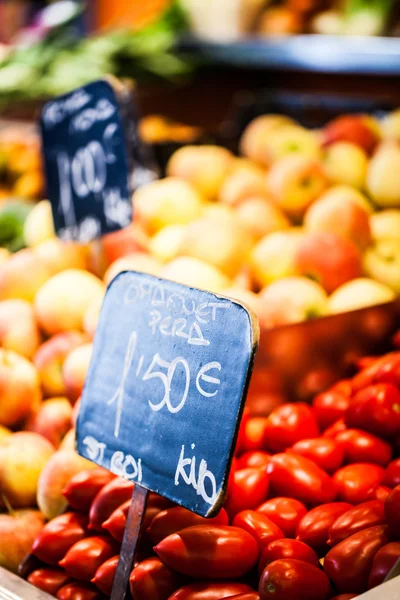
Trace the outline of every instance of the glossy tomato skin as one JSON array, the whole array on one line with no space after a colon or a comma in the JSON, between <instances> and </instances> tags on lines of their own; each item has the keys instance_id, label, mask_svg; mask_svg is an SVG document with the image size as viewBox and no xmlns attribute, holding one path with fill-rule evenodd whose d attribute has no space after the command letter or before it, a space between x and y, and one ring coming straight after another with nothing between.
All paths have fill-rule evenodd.
<instances>
[{"instance_id":1,"label":"glossy tomato skin","mask_svg":"<svg viewBox=\"0 0 400 600\"><path fill-rule=\"evenodd\" d=\"M379 437L364 431L356 429L347 429L337 435L335 439L341 446L344 452L344 459L345 463L373 463L382 466L386 466L392 458L392 449L390 445Z\"/></svg>"},{"instance_id":2,"label":"glossy tomato skin","mask_svg":"<svg viewBox=\"0 0 400 600\"><path fill-rule=\"evenodd\" d=\"M317 421L322 431L323 431L332 426L334 423L343 418L349 405L349 397L340 391L331 389L316 396L312 404Z\"/></svg>"},{"instance_id":3,"label":"glossy tomato skin","mask_svg":"<svg viewBox=\"0 0 400 600\"><path fill-rule=\"evenodd\" d=\"M61 569L46 567L33 571L28 577L27 581L39 589L53 596L68 582L69 578L65 571Z\"/></svg>"},{"instance_id":4,"label":"glossy tomato skin","mask_svg":"<svg viewBox=\"0 0 400 600\"><path fill-rule=\"evenodd\" d=\"M335 422L323 432L323 437L326 437L335 439L338 434L346 430L347 428L344 418L335 421Z\"/></svg>"},{"instance_id":5,"label":"glossy tomato skin","mask_svg":"<svg viewBox=\"0 0 400 600\"><path fill-rule=\"evenodd\" d=\"M32 549L32 553L45 563L51 565L58 565L59 561L63 559L68 550L77 542L85 537L87 525L87 518L83 515L71 512L67 512L55 518L46 524L34 541Z\"/></svg>"},{"instance_id":6,"label":"glossy tomato skin","mask_svg":"<svg viewBox=\"0 0 400 600\"><path fill-rule=\"evenodd\" d=\"M384 511L384 504L378 500L371 500L352 507L346 512L337 518L330 528L328 544L334 546L359 531L377 525L383 525L386 521Z\"/></svg>"},{"instance_id":7,"label":"glossy tomato skin","mask_svg":"<svg viewBox=\"0 0 400 600\"><path fill-rule=\"evenodd\" d=\"M330 593L330 583L323 571L311 564L297 559L279 559L269 564L264 570L261 576L259 584L259 592L261 600L328 600Z\"/></svg>"},{"instance_id":8,"label":"glossy tomato skin","mask_svg":"<svg viewBox=\"0 0 400 600\"><path fill-rule=\"evenodd\" d=\"M89 528L98 531L103 531L102 525L120 505L126 502L131 498L134 487L132 483L119 477L112 480L102 488L96 496L91 505L89 515Z\"/></svg>"},{"instance_id":9,"label":"glossy tomato skin","mask_svg":"<svg viewBox=\"0 0 400 600\"><path fill-rule=\"evenodd\" d=\"M212 518L204 518L182 507L173 507L160 512L156 516L152 521L147 531L150 538L154 544L157 544L169 535L187 527L203 524L215 525L219 525L223 526L228 525L229 521L226 511L222 508L218 514Z\"/></svg>"},{"instance_id":10,"label":"glossy tomato skin","mask_svg":"<svg viewBox=\"0 0 400 600\"><path fill-rule=\"evenodd\" d=\"M229 596L230 600L260 600L260 596L257 592L253 591L253 592L244 593L237 595L233 596Z\"/></svg>"},{"instance_id":11,"label":"glossy tomato skin","mask_svg":"<svg viewBox=\"0 0 400 600\"><path fill-rule=\"evenodd\" d=\"M92 502L101 489L115 477L112 473L102 468L97 468L90 470L83 471L71 478L71 479L63 491L63 494L67 500L69 505L77 510L88 511Z\"/></svg>"},{"instance_id":12,"label":"glossy tomato skin","mask_svg":"<svg viewBox=\"0 0 400 600\"><path fill-rule=\"evenodd\" d=\"M128 500L119 507L115 509L108 519L103 523L102 528L110 533L111 536L117 541L121 543L123 539L127 518L128 513L131 502L131 500Z\"/></svg>"},{"instance_id":13,"label":"glossy tomato skin","mask_svg":"<svg viewBox=\"0 0 400 600\"><path fill-rule=\"evenodd\" d=\"M354 391L360 390L372 384L389 383L399 387L400 385L400 352L393 352L379 358L369 365L353 378L352 385Z\"/></svg>"},{"instance_id":14,"label":"glossy tomato skin","mask_svg":"<svg viewBox=\"0 0 400 600\"><path fill-rule=\"evenodd\" d=\"M321 468L329 473L335 472L343 463L344 457L344 451L338 442L333 439L326 437L318 437L320 438L305 439L298 442L291 448L292 451L313 461Z\"/></svg>"},{"instance_id":15,"label":"glossy tomato skin","mask_svg":"<svg viewBox=\"0 0 400 600\"><path fill-rule=\"evenodd\" d=\"M317 422L312 410L306 403L287 403L277 408L269 415L265 430L264 443L266 448L275 452L281 452L292 446L301 439L318 437L319 431Z\"/></svg>"},{"instance_id":16,"label":"glossy tomato skin","mask_svg":"<svg viewBox=\"0 0 400 600\"><path fill-rule=\"evenodd\" d=\"M94 536L80 540L69 549L62 561L58 564L66 570L66 572L73 578L85 581L91 581L97 570L104 562L118 553L118 547L112 538L104 536Z\"/></svg>"},{"instance_id":17,"label":"glossy tomato skin","mask_svg":"<svg viewBox=\"0 0 400 600\"><path fill-rule=\"evenodd\" d=\"M337 495L337 487L331 478L313 462L302 456L290 453L281 453L273 456L267 470L269 475L271 488L273 495L282 496L290 496L307 505L316 505L334 501Z\"/></svg>"},{"instance_id":18,"label":"glossy tomato skin","mask_svg":"<svg viewBox=\"0 0 400 600\"><path fill-rule=\"evenodd\" d=\"M262 450L264 447L265 430L267 425L268 417L250 417L241 428L244 432L240 450L246 452Z\"/></svg>"},{"instance_id":19,"label":"glossy tomato skin","mask_svg":"<svg viewBox=\"0 0 400 600\"><path fill-rule=\"evenodd\" d=\"M377 551L373 560L371 571L369 576L368 585L369 589L381 584L399 559L400 557L400 542L392 542L385 545Z\"/></svg>"},{"instance_id":20,"label":"glossy tomato skin","mask_svg":"<svg viewBox=\"0 0 400 600\"><path fill-rule=\"evenodd\" d=\"M119 555L116 555L103 563L97 570L91 582L102 592L107 596L111 596L112 587L119 559Z\"/></svg>"},{"instance_id":21,"label":"glossy tomato skin","mask_svg":"<svg viewBox=\"0 0 400 600\"><path fill-rule=\"evenodd\" d=\"M273 541L264 549L259 560L258 571L260 575L261 575L267 565L275 560L293 558L307 562L319 568L320 564L317 555L311 547L297 540L289 539L286 538Z\"/></svg>"},{"instance_id":22,"label":"glossy tomato skin","mask_svg":"<svg viewBox=\"0 0 400 600\"><path fill-rule=\"evenodd\" d=\"M302 519L298 525L296 539L308 545L321 555L326 549L329 536L329 532L331 527L338 517L345 513L353 506L348 503L336 502L321 505L310 510Z\"/></svg>"},{"instance_id":23,"label":"glossy tomato skin","mask_svg":"<svg viewBox=\"0 0 400 600\"><path fill-rule=\"evenodd\" d=\"M399 432L400 428L400 392L392 383L380 383L363 388L354 396L346 412L345 419L347 427L365 430L384 439L391 438Z\"/></svg>"},{"instance_id":24,"label":"glossy tomato skin","mask_svg":"<svg viewBox=\"0 0 400 600\"><path fill-rule=\"evenodd\" d=\"M254 468L259 467L263 468L268 466L271 456L272 455L264 451L258 450L260 451L248 451L241 455L238 461L238 469L249 468Z\"/></svg>"},{"instance_id":25,"label":"glossy tomato skin","mask_svg":"<svg viewBox=\"0 0 400 600\"><path fill-rule=\"evenodd\" d=\"M59 600L101 600L103 597L100 591L96 589L93 585L83 582L72 582L67 584L58 590L56 597Z\"/></svg>"},{"instance_id":26,"label":"glossy tomato skin","mask_svg":"<svg viewBox=\"0 0 400 600\"><path fill-rule=\"evenodd\" d=\"M179 589L170 596L168 600L218 600L230 598L234 598L240 594L251 594L255 591L250 586L233 581L234 582L214 582L206 583L202 582L189 584Z\"/></svg>"},{"instance_id":27,"label":"glossy tomato skin","mask_svg":"<svg viewBox=\"0 0 400 600\"><path fill-rule=\"evenodd\" d=\"M340 594L331 599L332 600L352 600L358 596L358 594L348 593L343 593L345 594Z\"/></svg>"},{"instance_id":28,"label":"glossy tomato skin","mask_svg":"<svg viewBox=\"0 0 400 600\"><path fill-rule=\"evenodd\" d=\"M382 483L384 485L388 487L393 488L400 484L400 458L397 458L390 462L386 469Z\"/></svg>"},{"instance_id":29,"label":"glossy tomato skin","mask_svg":"<svg viewBox=\"0 0 400 600\"><path fill-rule=\"evenodd\" d=\"M286 537L291 538L295 538L297 525L307 512L306 506L301 502L293 498L283 497L276 497L268 500L258 507L256 511L265 515L281 529Z\"/></svg>"},{"instance_id":30,"label":"glossy tomato skin","mask_svg":"<svg viewBox=\"0 0 400 600\"><path fill-rule=\"evenodd\" d=\"M173 569L181 573L195 578L220 579L228 579L232 577L239 577L249 571L257 562L259 555L259 551L257 543L253 536L246 531L232 526L218 526L198 525L184 529L177 533L172 534L160 542L154 549L163 562Z\"/></svg>"},{"instance_id":31,"label":"glossy tomato skin","mask_svg":"<svg viewBox=\"0 0 400 600\"><path fill-rule=\"evenodd\" d=\"M183 576L173 571L163 563L156 557L151 557L139 563L131 572L129 583L132 597L136 600L146 600L151 598L155 600L163 600L171 595L186 582Z\"/></svg>"},{"instance_id":32,"label":"glossy tomato skin","mask_svg":"<svg viewBox=\"0 0 400 600\"><path fill-rule=\"evenodd\" d=\"M228 485L227 497L224 506L231 520L239 511L247 509L255 509L267 498L269 489L269 478L266 469L254 468L239 469L231 476Z\"/></svg>"},{"instance_id":33,"label":"glossy tomato skin","mask_svg":"<svg viewBox=\"0 0 400 600\"><path fill-rule=\"evenodd\" d=\"M374 557L378 550L388 542L386 533L387 527L383 525L378 525L358 532L341 542L330 550L326 556L324 562L324 570L327 575L339 592L354 593L361 593L367 589L368 585L368 579Z\"/></svg>"},{"instance_id":34,"label":"glossy tomato skin","mask_svg":"<svg viewBox=\"0 0 400 600\"><path fill-rule=\"evenodd\" d=\"M341 468L334 474L333 479L337 486L339 494L339 499L344 502L348 502L352 504L359 504L366 501L371 490L377 487L382 481L385 472L383 468L377 465L370 463L355 463Z\"/></svg>"},{"instance_id":35,"label":"glossy tomato skin","mask_svg":"<svg viewBox=\"0 0 400 600\"><path fill-rule=\"evenodd\" d=\"M384 507L386 520L389 528L390 535L395 539L400 539L400 484L394 488L385 501Z\"/></svg>"},{"instance_id":36,"label":"glossy tomato skin","mask_svg":"<svg viewBox=\"0 0 400 600\"><path fill-rule=\"evenodd\" d=\"M391 488L381 485L380 485L375 488L371 489L369 493L368 494L368 500L379 500L384 503L386 499L391 492Z\"/></svg>"},{"instance_id":37,"label":"glossy tomato skin","mask_svg":"<svg viewBox=\"0 0 400 600\"><path fill-rule=\"evenodd\" d=\"M262 513L250 510L244 510L237 514L233 520L232 525L243 529L253 536L256 540L258 544L260 552L272 541L284 538L284 534L280 528L275 523Z\"/></svg>"}]
</instances>

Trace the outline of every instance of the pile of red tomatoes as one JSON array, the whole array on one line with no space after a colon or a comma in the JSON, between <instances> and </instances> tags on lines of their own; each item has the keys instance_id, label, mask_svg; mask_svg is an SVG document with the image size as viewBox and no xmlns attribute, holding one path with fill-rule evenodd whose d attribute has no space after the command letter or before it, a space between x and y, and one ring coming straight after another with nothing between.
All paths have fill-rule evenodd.
<instances>
[{"instance_id":1,"label":"pile of red tomatoes","mask_svg":"<svg viewBox=\"0 0 400 600\"><path fill-rule=\"evenodd\" d=\"M400 555L400 352L393 352L377 359L365 359L359 372L351 379L340 382L315 398L312 407L302 403L283 404L266 417L244 417L229 481L227 499L219 514L211 519L204 519L151 493L141 534L137 560L130 577L130 588L134 600L217 600L225 598L242 600L348 600L383 582ZM75 476L64 491L71 510L48 523L35 541L32 552L44 564L29 575L29 582L63 600L97 600L110 595L128 512L133 485L101 469L94 469Z\"/></svg>"}]
</instances>

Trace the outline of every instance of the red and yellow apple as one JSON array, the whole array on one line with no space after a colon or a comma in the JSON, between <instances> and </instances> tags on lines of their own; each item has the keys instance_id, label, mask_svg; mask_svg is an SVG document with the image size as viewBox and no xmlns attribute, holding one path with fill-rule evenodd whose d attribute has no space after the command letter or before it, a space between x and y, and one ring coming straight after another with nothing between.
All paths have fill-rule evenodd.
<instances>
[{"instance_id":1,"label":"red and yellow apple","mask_svg":"<svg viewBox=\"0 0 400 600\"><path fill-rule=\"evenodd\" d=\"M8 427L12 427L18 424L26 418L32 410L36 410L41 398L40 380L37 370L34 365L25 358L12 351L0 348L0 424Z\"/></svg>"},{"instance_id":2,"label":"red and yellow apple","mask_svg":"<svg viewBox=\"0 0 400 600\"><path fill-rule=\"evenodd\" d=\"M325 290L329 293L333 292L337 287L350 280L361 276L362 272L362 261L361 254L357 247L349 240L334 233L322 232L309 232L299 243L296 253L295 260L296 270L298 274L309 277L314 280L320 283Z\"/></svg>"},{"instance_id":3,"label":"red and yellow apple","mask_svg":"<svg viewBox=\"0 0 400 600\"><path fill-rule=\"evenodd\" d=\"M34 357L34 363L39 375L43 392L46 397L66 396L65 384L63 379L62 370L63 364L67 355L74 349L83 344L87 341L84 335L77 331L67 331L55 335L48 339L39 349Z\"/></svg>"},{"instance_id":4,"label":"red and yellow apple","mask_svg":"<svg viewBox=\"0 0 400 600\"><path fill-rule=\"evenodd\" d=\"M43 515L39 511L29 509L13 511L11 514L0 514L0 566L12 572L17 573L20 564L30 552L35 539L45 524L45 520Z\"/></svg>"},{"instance_id":5,"label":"red and yellow apple","mask_svg":"<svg viewBox=\"0 0 400 600\"><path fill-rule=\"evenodd\" d=\"M74 450L62 449L54 453L41 471L38 483L37 496L37 505L47 519L52 519L61 513L67 507L67 501L61 493L71 478L81 471L89 469L96 468L95 464L79 456Z\"/></svg>"},{"instance_id":6,"label":"red and yellow apple","mask_svg":"<svg viewBox=\"0 0 400 600\"><path fill-rule=\"evenodd\" d=\"M63 397L55 397L47 400L41 403L37 411L31 415L25 425L25 430L39 434L51 442L55 449L59 447L63 439L72 426L72 406L68 399Z\"/></svg>"},{"instance_id":7,"label":"red and yellow apple","mask_svg":"<svg viewBox=\"0 0 400 600\"><path fill-rule=\"evenodd\" d=\"M79 398L82 392L90 362L92 353L92 344L88 343L80 346L71 351L67 356L64 362L62 369L63 378L67 397L73 404Z\"/></svg>"},{"instance_id":8,"label":"red and yellow apple","mask_svg":"<svg viewBox=\"0 0 400 600\"><path fill-rule=\"evenodd\" d=\"M51 274L48 269L39 258L32 249L24 249L14 254L6 261L0 265L0 300L13 299L22 299L31 302L33 301L37 292L49 278Z\"/></svg>"},{"instance_id":9,"label":"red and yellow apple","mask_svg":"<svg viewBox=\"0 0 400 600\"><path fill-rule=\"evenodd\" d=\"M294 154L283 158L273 164L267 176L267 186L272 200L288 215L294 218L300 218L306 210L323 192L327 186L327 180L321 165L318 161L299 154Z\"/></svg>"},{"instance_id":10,"label":"red and yellow apple","mask_svg":"<svg viewBox=\"0 0 400 600\"><path fill-rule=\"evenodd\" d=\"M334 233L344 237L352 241L361 249L365 249L369 244L371 240L370 221L370 216L367 210L350 196L346 199L345 197L334 197L328 193L320 197L317 201L310 206L305 215L304 220L304 224L306 229L312 232L321 232Z\"/></svg>"},{"instance_id":11,"label":"red and yellow apple","mask_svg":"<svg viewBox=\"0 0 400 600\"><path fill-rule=\"evenodd\" d=\"M12 350L30 360L40 345L41 339L33 308L31 304L25 300L21 300L17 299L13 300L4 300L0 302L0 344L3 348Z\"/></svg>"}]
</instances>

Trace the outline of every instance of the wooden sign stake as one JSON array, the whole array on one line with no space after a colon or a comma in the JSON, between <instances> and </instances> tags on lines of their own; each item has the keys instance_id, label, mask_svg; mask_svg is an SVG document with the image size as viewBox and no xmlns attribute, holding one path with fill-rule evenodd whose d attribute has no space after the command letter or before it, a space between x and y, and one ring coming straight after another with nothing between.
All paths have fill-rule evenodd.
<instances>
[{"instance_id":1,"label":"wooden sign stake","mask_svg":"<svg viewBox=\"0 0 400 600\"><path fill-rule=\"evenodd\" d=\"M149 491L136 483L132 494L132 499L128 514L120 555L112 589L111 600L125 600L129 595L129 577L133 567L141 526L146 508Z\"/></svg>"}]
</instances>

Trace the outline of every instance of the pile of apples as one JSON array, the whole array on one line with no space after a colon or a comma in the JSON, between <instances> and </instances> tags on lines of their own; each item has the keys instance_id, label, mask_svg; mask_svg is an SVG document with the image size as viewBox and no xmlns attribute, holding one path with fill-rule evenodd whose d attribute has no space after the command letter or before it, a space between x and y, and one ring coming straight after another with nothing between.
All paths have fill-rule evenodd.
<instances>
[{"instance_id":1,"label":"pile of apples","mask_svg":"<svg viewBox=\"0 0 400 600\"><path fill-rule=\"evenodd\" d=\"M400 292L400 185L397 174L400 169L400 110L379 121L369 116L341 116L317 131L307 130L287 117L279 115L267 115L256 118L245 129L240 142L241 158L224 148L215 146L185 146L173 154L167 166L167 177L142 187L134 195L135 224L142 230L143 249L152 256L151 262L146 258L144 268L156 274L244 300L254 308L265 325L271 327L390 301ZM132 257L132 264L137 265L137 257ZM127 267L131 258L125 257Z\"/></svg>"}]
</instances>

